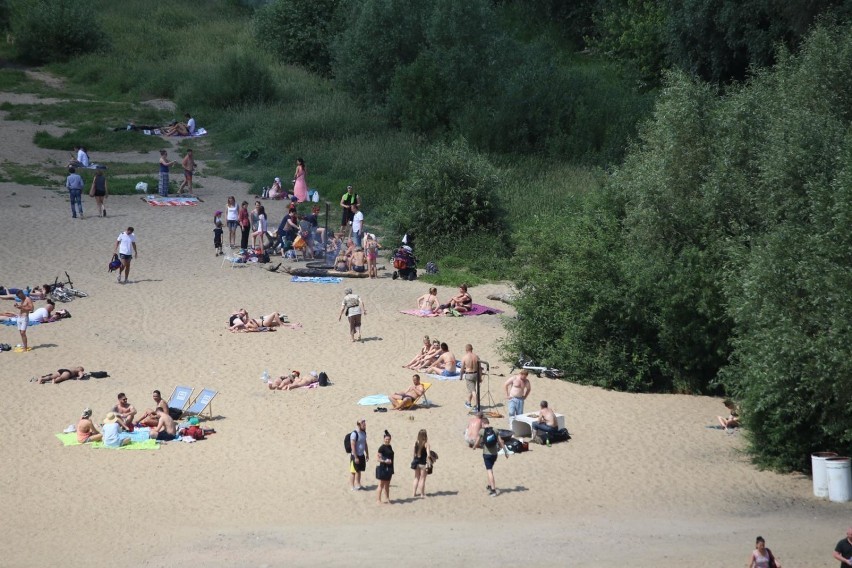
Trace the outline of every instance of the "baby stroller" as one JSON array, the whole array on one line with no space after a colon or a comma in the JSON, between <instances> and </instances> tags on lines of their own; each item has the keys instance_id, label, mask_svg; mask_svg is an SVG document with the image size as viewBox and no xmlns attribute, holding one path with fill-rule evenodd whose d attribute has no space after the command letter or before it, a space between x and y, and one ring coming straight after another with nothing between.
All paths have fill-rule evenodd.
<instances>
[{"instance_id":1,"label":"baby stroller","mask_svg":"<svg viewBox=\"0 0 852 568\"><path fill-rule=\"evenodd\" d=\"M413 253L412 248L407 245L402 245L394 254L393 259L393 263L395 270L392 276L394 280L398 278L405 280L414 281L417 277L417 260Z\"/></svg>"}]
</instances>

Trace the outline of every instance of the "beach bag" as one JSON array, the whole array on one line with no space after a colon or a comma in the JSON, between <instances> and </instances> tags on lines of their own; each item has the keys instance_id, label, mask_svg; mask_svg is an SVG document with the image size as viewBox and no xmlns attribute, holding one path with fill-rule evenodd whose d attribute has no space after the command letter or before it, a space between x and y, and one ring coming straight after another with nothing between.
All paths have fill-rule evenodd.
<instances>
[{"instance_id":1,"label":"beach bag","mask_svg":"<svg viewBox=\"0 0 852 568\"><path fill-rule=\"evenodd\" d=\"M301 234L297 236L293 243L293 248L298 249L306 248L307 244L305 240L302 236Z\"/></svg>"},{"instance_id":2,"label":"beach bag","mask_svg":"<svg viewBox=\"0 0 852 568\"><path fill-rule=\"evenodd\" d=\"M193 425L185 429L184 435L194 438L196 440L201 440L205 438L204 433L202 428L196 425Z\"/></svg>"},{"instance_id":3,"label":"beach bag","mask_svg":"<svg viewBox=\"0 0 852 568\"><path fill-rule=\"evenodd\" d=\"M528 443L522 441L514 438L511 438L506 445L507 448L514 453L520 453L528 450Z\"/></svg>"},{"instance_id":4,"label":"beach bag","mask_svg":"<svg viewBox=\"0 0 852 568\"><path fill-rule=\"evenodd\" d=\"M120 268L121 266L121 262L117 254L114 254L111 261L109 263L108 268L108 272L112 272Z\"/></svg>"},{"instance_id":5,"label":"beach bag","mask_svg":"<svg viewBox=\"0 0 852 568\"><path fill-rule=\"evenodd\" d=\"M109 376L108 372L104 371L94 371L88 374L93 378L105 378L109 377Z\"/></svg>"},{"instance_id":6,"label":"beach bag","mask_svg":"<svg viewBox=\"0 0 852 568\"><path fill-rule=\"evenodd\" d=\"M318 378L318 383L320 387L324 387L329 386L330 382L329 381L328 376L324 371L319 373Z\"/></svg>"},{"instance_id":7,"label":"beach bag","mask_svg":"<svg viewBox=\"0 0 852 568\"><path fill-rule=\"evenodd\" d=\"M181 409L169 407L168 412L170 416L173 420L179 420L183 412Z\"/></svg>"},{"instance_id":8,"label":"beach bag","mask_svg":"<svg viewBox=\"0 0 852 568\"><path fill-rule=\"evenodd\" d=\"M437 265L433 262L431 261L426 264L426 273L429 274L437 274L438 270Z\"/></svg>"},{"instance_id":9,"label":"beach bag","mask_svg":"<svg viewBox=\"0 0 852 568\"><path fill-rule=\"evenodd\" d=\"M404 258L399 256L395 256L393 261L393 265L395 269L400 270L405 270L408 266L408 261Z\"/></svg>"},{"instance_id":10,"label":"beach bag","mask_svg":"<svg viewBox=\"0 0 852 568\"><path fill-rule=\"evenodd\" d=\"M140 182L136 184L135 189L138 192L142 192L147 194L148 190L148 184L145 182Z\"/></svg>"},{"instance_id":11,"label":"beach bag","mask_svg":"<svg viewBox=\"0 0 852 568\"><path fill-rule=\"evenodd\" d=\"M350 432L345 436L344 441L344 446L345 452L351 454L352 450L351 443L351 435L355 433L357 437L357 431L353 430L354 431Z\"/></svg>"},{"instance_id":12,"label":"beach bag","mask_svg":"<svg viewBox=\"0 0 852 568\"><path fill-rule=\"evenodd\" d=\"M567 429L563 428L554 433L551 437L551 442L553 443L558 442L562 442L567 441L571 439L571 437Z\"/></svg>"}]
</instances>

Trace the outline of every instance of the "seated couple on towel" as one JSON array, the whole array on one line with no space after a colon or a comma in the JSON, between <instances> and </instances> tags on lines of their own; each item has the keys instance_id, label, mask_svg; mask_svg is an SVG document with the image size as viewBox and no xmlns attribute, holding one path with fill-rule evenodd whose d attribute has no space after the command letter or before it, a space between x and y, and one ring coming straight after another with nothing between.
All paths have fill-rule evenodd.
<instances>
[{"instance_id":1,"label":"seated couple on towel","mask_svg":"<svg viewBox=\"0 0 852 568\"><path fill-rule=\"evenodd\" d=\"M424 337L424 344L419 353L407 364L402 367L414 370L415 369L427 368L436 362L441 353L441 345L438 339L430 340L428 335Z\"/></svg>"},{"instance_id":2,"label":"seated couple on towel","mask_svg":"<svg viewBox=\"0 0 852 568\"><path fill-rule=\"evenodd\" d=\"M473 303L472 297L468 292L468 288L466 284L462 284L459 288L459 293L450 300L449 303L441 305L439 309L442 309L444 314L453 314L454 312L457 314L465 313L471 310Z\"/></svg>"},{"instance_id":3,"label":"seated couple on towel","mask_svg":"<svg viewBox=\"0 0 852 568\"><path fill-rule=\"evenodd\" d=\"M299 371L295 370L288 375L276 378L269 381L268 386L269 390L290 390L302 387L306 387L319 382L318 373L312 370L307 377L302 378Z\"/></svg>"},{"instance_id":4,"label":"seated couple on towel","mask_svg":"<svg viewBox=\"0 0 852 568\"><path fill-rule=\"evenodd\" d=\"M251 319L245 309L241 309L231 314L228 321L229 331L236 332L274 331L274 328L281 326L285 323L281 318L280 312L274 312L256 319Z\"/></svg>"},{"instance_id":5,"label":"seated couple on towel","mask_svg":"<svg viewBox=\"0 0 852 568\"><path fill-rule=\"evenodd\" d=\"M426 373L443 376L445 377L458 376L459 372L455 355L449 351L448 345L445 343L440 343L441 354L432 366L420 370Z\"/></svg>"}]
</instances>

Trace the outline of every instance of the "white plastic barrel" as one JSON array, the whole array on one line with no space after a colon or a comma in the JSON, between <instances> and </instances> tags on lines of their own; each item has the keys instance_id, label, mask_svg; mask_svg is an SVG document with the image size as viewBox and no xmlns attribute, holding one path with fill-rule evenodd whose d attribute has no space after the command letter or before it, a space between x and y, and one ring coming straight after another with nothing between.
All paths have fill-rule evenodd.
<instances>
[{"instance_id":1,"label":"white plastic barrel","mask_svg":"<svg viewBox=\"0 0 852 568\"><path fill-rule=\"evenodd\" d=\"M825 463L828 482L828 492L829 500L833 502L846 502L850 501L850 493L852 493L852 460L848 457L835 457L827 459Z\"/></svg>"},{"instance_id":2,"label":"white plastic barrel","mask_svg":"<svg viewBox=\"0 0 852 568\"><path fill-rule=\"evenodd\" d=\"M813 486L813 492L816 497L823 498L828 497L828 482L825 465L827 459L838 455L834 452L817 452L811 454Z\"/></svg>"}]
</instances>

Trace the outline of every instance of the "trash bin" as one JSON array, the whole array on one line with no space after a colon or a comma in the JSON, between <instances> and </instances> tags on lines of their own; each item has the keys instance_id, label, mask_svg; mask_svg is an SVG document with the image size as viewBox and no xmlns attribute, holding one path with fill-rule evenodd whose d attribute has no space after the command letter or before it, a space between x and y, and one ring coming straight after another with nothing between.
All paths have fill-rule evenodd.
<instances>
[{"instance_id":1,"label":"trash bin","mask_svg":"<svg viewBox=\"0 0 852 568\"><path fill-rule=\"evenodd\" d=\"M837 457L836 452L816 452L811 455L813 487L813 492L816 497L823 498L828 497L828 482L825 463L828 458Z\"/></svg>"},{"instance_id":2,"label":"trash bin","mask_svg":"<svg viewBox=\"0 0 852 568\"><path fill-rule=\"evenodd\" d=\"M852 462L849 457L834 457L826 459L826 470L828 481L828 492L829 500L833 502L846 502L850 501L850 493L852 493L852 469L850 469Z\"/></svg>"}]
</instances>

